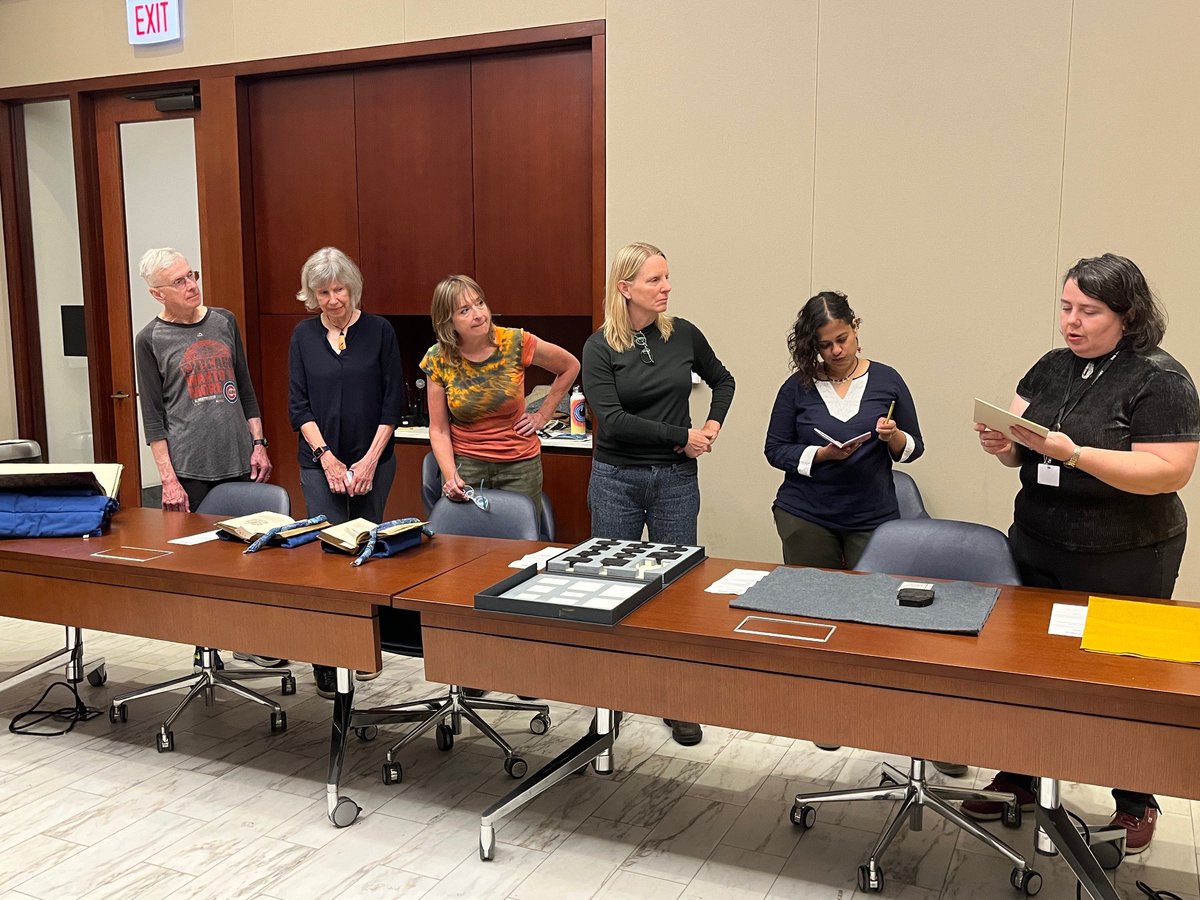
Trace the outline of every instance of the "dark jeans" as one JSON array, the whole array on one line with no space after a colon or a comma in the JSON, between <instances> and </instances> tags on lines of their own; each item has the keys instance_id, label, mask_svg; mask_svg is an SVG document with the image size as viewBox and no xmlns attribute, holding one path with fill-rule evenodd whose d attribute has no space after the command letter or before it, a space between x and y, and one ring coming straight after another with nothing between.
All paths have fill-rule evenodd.
<instances>
[{"instance_id":1,"label":"dark jeans","mask_svg":"<svg viewBox=\"0 0 1200 900\"><path fill-rule=\"evenodd\" d=\"M198 506L212 489L221 484L236 482L243 482L249 480L249 473L225 479L213 480L206 480L190 478L178 478L179 482L188 497L190 511L195 512Z\"/></svg>"},{"instance_id":2,"label":"dark jeans","mask_svg":"<svg viewBox=\"0 0 1200 900\"><path fill-rule=\"evenodd\" d=\"M645 527L650 542L689 545L697 545L697 522L700 506L697 468L694 461L660 465L616 466L594 460L588 490L588 503L591 514L593 537L640 541Z\"/></svg>"},{"instance_id":3,"label":"dark jeans","mask_svg":"<svg viewBox=\"0 0 1200 900\"><path fill-rule=\"evenodd\" d=\"M1072 552L1050 547L1014 523L1008 534L1023 585L1085 592L1092 594L1121 594L1169 599L1172 594L1186 542L1186 533L1150 546L1122 551L1099 553ZM1148 805L1159 808L1153 796L1143 793L1114 789L1113 794L1117 811L1143 816ZM1000 774L1021 784L1032 784L1031 776L1004 772Z\"/></svg>"},{"instance_id":4,"label":"dark jeans","mask_svg":"<svg viewBox=\"0 0 1200 900\"><path fill-rule=\"evenodd\" d=\"M778 507L773 507L773 515L782 546L784 564L837 569L854 569L873 531L832 530L786 512Z\"/></svg>"},{"instance_id":5,"label":"dark jeans","mask_svg":"<svg viewBox=\"0 0 1200 900\"><path fill-rule=\"evenodd\" d=\"M396 461L394 456L379 464L375 471L372 490L365 495L350 497L346 494L335 494L330 490L323 468L301 468L301 483L306 505L307 517L325 515L331 524L340 524L355 518L364 518L377 524L384 521L386 503L395 474Z\"/></svg>"}]
</instances>

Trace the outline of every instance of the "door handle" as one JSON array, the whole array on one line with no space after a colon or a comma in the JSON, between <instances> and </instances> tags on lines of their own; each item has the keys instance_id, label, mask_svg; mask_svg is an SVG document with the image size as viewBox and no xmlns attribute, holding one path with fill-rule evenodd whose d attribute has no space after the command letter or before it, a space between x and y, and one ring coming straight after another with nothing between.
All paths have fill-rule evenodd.
<instances>
[{"instance_id":1,"label":"door handle","mask_svg":"<svg viewBox=\"0 0 1200 900\"><path fill-rule=\"evenodd\" d=\"M118 391L111 394L109 398L119 400L127 399L131 396L126 392L122 391Z\"/></svg>"}]
</instances>

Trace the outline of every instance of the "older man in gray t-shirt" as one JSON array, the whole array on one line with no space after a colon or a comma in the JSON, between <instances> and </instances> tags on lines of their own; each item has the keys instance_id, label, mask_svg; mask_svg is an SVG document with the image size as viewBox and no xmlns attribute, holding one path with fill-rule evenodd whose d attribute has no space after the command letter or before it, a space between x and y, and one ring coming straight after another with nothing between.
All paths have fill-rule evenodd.
<instances>
[{"instance_id":1,"label":"older man in gray t-shirt","mask_svg":"<svg viewBox=\"0 0 1200 900\"><path fill-rule=\"evenodd\" d=\"M146 251L138 268L163 311L138 333L135 343L138 369L138 384L145 433L163 483L162 507L167 510L193 511L212 487L224 481L252 479L264 483L272 472L258 406L236 320L229 311L203 306L197 276L181 253L170 248Z\"/></svg>"}]
</instances>

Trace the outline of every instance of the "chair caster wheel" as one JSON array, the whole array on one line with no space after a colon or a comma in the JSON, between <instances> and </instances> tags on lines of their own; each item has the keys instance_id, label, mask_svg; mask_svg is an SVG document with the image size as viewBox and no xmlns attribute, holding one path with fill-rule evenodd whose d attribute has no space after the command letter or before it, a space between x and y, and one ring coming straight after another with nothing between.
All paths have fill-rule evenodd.
<instances>
[{"instance_id":1,"label":"chair caster wheel","mask_svg":"<svg viewBox=\"0 0 1200 900\"><path fill-rule=\"evenodd\" d=\"M446 752L452 749L454 742L454 733L451 727L443 723L438 725L435 730L435 741L437 748L441 751Z\"/></svg>"},{"instance_id":2,"label":"chair caster wheel","mask_svg":"<svg viewBox=\"0 0 1200 900\"><path fill-rule=\"evenodd\" d=\"M101 664L95 669L87 673L87 679L90 685L94 687L98 687L106 683L108 678L105 665Z\"/></svg>"},{"instance_id":3,"label":"chair caster wheel","mask_svg":"<svg viewBox=\"0 0 1200 900\"><path fill-rule=\"evenodd\" d=\"M1010 877L1010 884L1018 891L1023 892L1025 896L1032 897L1037 895L1042 887L1042 876L1036 870L1030 869L1013 868Z\"/></svg>"},{"instance_id":4,"label":"chair caster wheel","mask_svg":"<svg viewBox=\"0 0 1200 900\"><path fill-rule=\"evenodd\" d=\"M281 710L271 714L271 733L279 733L287 730L287 717L285 711Z\"/></svg>"},{"instance_id":5,"label":"chair caster wheel","mask_svg":"<svg viewBox=\"0 0 1200 900\"><path fill-rule=\"evenodd\" d=\"M347 797L340 797L329 817L334 826L338 828L344 828L354 823L362 809L354 801Z\"/></svg>"},{"instance_id":6,"label":"chair caster wheel","mask_svg":"<svg viewBox=\"0 0 1200 900\"><path fill-rule=\"evenodd\" d=\"M281 678L281 693L286 696L292 695L296 694L296 681L294 676L289 675Z\"/></svg>"},{"instance_id":7,"label":"chair caster wheel","mask_svg":"<svg viewBox=\"0 0 1200 900\"><path fill-rule=\"evenodd\" d=\"M1117 841L1110 841L1098 844L1092 847L1092 851L1100 867L1106 871L1113 871L1120 867L1124 859L1124 839Z\"/></svg>"},{"instance_id":8,"label":"chair caster wheel","mask_svg":"<svg viewBox=\"0 0 1200 900\"><path fill-rule=\"evenodd\" d=\"M1022 823L1022 810L1020 804L1015 801L1009 803L1005 803L1003 808L1001 820L1004 827L1015 829L1020 828Z\"/></svg>"},{"instance_id":9,"label":"chair caster wheel","mask_svg":"<svg viewBox=\"0 0 1200 900\"><path fill-rule=\"evenodd\" d=\"M378 727L374 725L367 725L354 728L354 732L360 741L367 742L375 740L378 735Z\"/></svg>"},{"instance_id":10,"label":"chair caster wheel","mask_svg":"<svg viewBox=\"0 0 1200 900\"><path fill-rule=\"evenodd\" d=\"M110 706L109 711L109 722L114 724L127 722L128 718L128 710L127 705L122 703L114 706Z\"/></svg>"},{"instance_id":11,"label":"chair caster wheel","mask_svg":"<svg viewBox=\"0 0 1200 900\"><path fill-rule=\"evenodd\" d=\"M392 785L400 783L403 779L403 769L400 763L396 762L391 762L383 764L382 776L382 780L385 785Z\"/></svg>"},{"instance_id":12,"label":"chair caster wheel","mask_svg":"<svg viewBox=\"0 0 1200 900\"><path fill-rule=\"evenodd\" d=\"M817 809L809 804L799 805L794 804L791 809L790 814L790 818L793 824L805 831L811 829L815 824L817 816Z\"/></svg>"},{"instance_id":13,"label":"chair caster wheel","mask_svg":"<svg viewBox=\"0 0 1200 900\"><path fill-rule=\"evenodd\" d=\"M863 864L859 867L857 873L858 890L865 892L882 892L885 884L884 871L880 866L876 865L873 874L870 865Z\"/></svg>"},{"instance_id":14,"label":"chair caster wheel","mask_svg":"<svg viewBox=\"0 0 1200 900\"><path fill-rule=\"evenodd\" d=\"M543 713L539 713L532 718L529 725L529 730L532 734L539 735L543 735L547 733L551 724L551 719L549 715Z\"/></svg>"},{"instance_id":15,"label":"chair caster wheel","mask_svg":"<svg viewBox=\"0 0 1200 900\"><path fill-rule=\"evenodd\" d=\"M507 774L514 778L518 779L522 778L527 774L528 768L527 762L521 756L513 756L506 759L504 763L504 767Z\"/></svg>"},{"instance_id":16,"label":"chair caster wheel","mask_svg":"<svg viewBox=\"0 0 1200 900\"><path fill-rule=\"evenodd\" d=\"M160 731L156 736L156 748L159 753L170 752L175 749L174 745L173 732L169 731Z\"/></svg>"}]
</instances>

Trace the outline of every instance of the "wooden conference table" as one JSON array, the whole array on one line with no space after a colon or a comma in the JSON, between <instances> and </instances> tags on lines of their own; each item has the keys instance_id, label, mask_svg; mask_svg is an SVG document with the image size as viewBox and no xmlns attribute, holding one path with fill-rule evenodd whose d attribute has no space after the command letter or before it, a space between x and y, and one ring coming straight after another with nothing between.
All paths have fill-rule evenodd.
<instances>
[{"instance_id":1,"label":"wooden conference table","mask_svg":"<svg viewBox=\"0 0 1200 900\"><path fill-rule=\"evenodd\" d=\"M498 549L401 592L392 605L421 611L428 680L470 684L612 710L642 713L930 759L954 759L985 767L1037 773L1046 781L1062 779L1200 799L1200 771L1194 762L1200 741L1200 667L1083 652L1077 639L1046 633L1053 602L1086 604L1088 595L1005 586L980 636L949 635L840 622L826 644L734 632L749 612L730 608L730 597L703 590L735 567L769 569L773 566L708 558L613 627L474 610L473 592L511 574L512 550ZM492 823L592 759L601 772L611 767L612 719L599 714L597 730L483 814L480 855L489 859L494 845Z\"/></svg>"},{"instance_id":2,"label":"wooden conference table","mask_svg":"<svg viewBox=\"0 0 1200 900\"><path fill-rule=\"evenodd\" d=\"M824 645L734 631L748 613L729 608L729 595L708 594L703 589L735 567L771 568L764 564L708 559L614 627L476 611L473 593L513 573L507 564L539 544L444 536L390 560L353 568L345 556L323 553L316 545L244 556L239 545L219 541L184 547L167 541L212 527L208 517L133 508L118 514L109 533L99 538L0 541L0 615L202 645L252 649L259 653L338 667L327 792L330 819L340 826L353 822L358 807L337 791L354 693L350 670L380 666L378 607L389 605L422 613L426 677L597 707L596 733L582 738L571 756L531 776L483 816L480 851L490 859L491 822L589 761L608 772L620 709L925 758L966 760L978 766L1033 772L1044 776L1200 799L1200 774L1193 763L1200 736L1200 667L1084 653L1075 639L1046 634L1053 602L1085 603L1085 595L1006 586L978 638L841 623ZM130 547L170 552L145 562L96 555Z\"/></svg>"},{"instance_id":3,"label":"wooden conference table","mask_svg":"<svg viewBox=\"0 0 1200 900\"><path fill-rule=\"evenodd\" d=\"M215 517L137 508L120 511L105 534L94 538L51 538L0 541L0 615L211 647L231 648L338 667L338 693L334 701L327 799L330 819L337 825L349 825L358 814L357 804L337 793L353 699L353 669L376 671L381 663L378 607L389 606L395 593L451 569L496 547L493 540L445 535L393 558L353 568L350 556L323 552L316 543L289 550L271 548L245 556L243 544L215 541L189 546L170 544L171 539L212 529ZM135 548L163 553L145 561L124 558L138 555Z\"/></svg>"}]
</instances>

